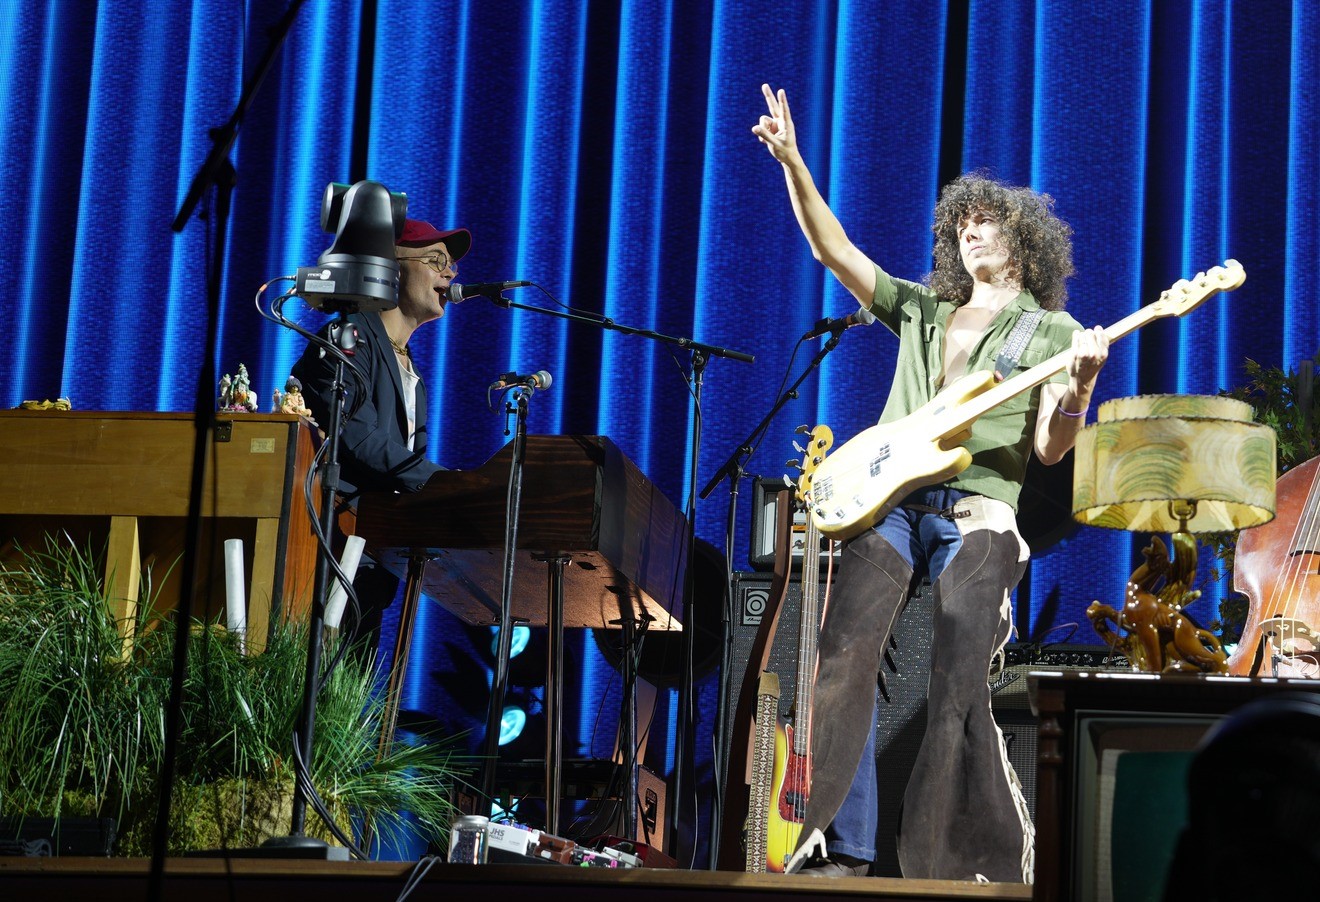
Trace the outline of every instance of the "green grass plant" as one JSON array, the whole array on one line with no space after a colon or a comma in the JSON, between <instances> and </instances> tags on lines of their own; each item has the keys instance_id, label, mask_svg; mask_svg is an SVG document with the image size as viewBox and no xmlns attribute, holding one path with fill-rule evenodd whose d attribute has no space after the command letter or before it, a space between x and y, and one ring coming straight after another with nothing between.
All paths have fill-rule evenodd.
<instances>
[{"instance_id":1,"label":"green grass plant","mask_svg":"<svg viewBox=\"0 0 1320 902\"><path fill-rule=\"evenodd\" d=\"M96 555L53 537L43 552L24 552L18 562L0 565L0 816L112 816L119 824L119 854L148 855L164 753L165 705L169 695L175 631L170 623L150 624L144 612L136 624L138 640L127 658L100 583ZM249 846L289 830L288 808L293 784L292 736L301 701L306 655L306 624L272 623L266 651L258 655L243 655L236 639L220 626L195 623L190 641L170 830L170 854L201 848ZM452 812L449 799L457 773L454 741L432 737L397 743L385 758L376 758L382 709L372 663L349 654L326 683L318 701L313 767L313 782L343 828L354 815L368 818L378 836L389 841L405 830L435 839L445 834ZM315 814L308 808L308 833L328 837ZM137 609L154 610L148 586Z\"/></svg>"}]
</instances>

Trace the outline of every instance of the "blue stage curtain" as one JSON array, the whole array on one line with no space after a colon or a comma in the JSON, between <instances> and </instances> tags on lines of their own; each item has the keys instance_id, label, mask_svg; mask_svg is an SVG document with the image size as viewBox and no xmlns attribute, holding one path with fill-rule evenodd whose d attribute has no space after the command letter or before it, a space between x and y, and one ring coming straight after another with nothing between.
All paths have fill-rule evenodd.
<instances>
[{"instance_id":1,"label":"blue stage curtain","mask_svg":"<svg viewBox=\"0 0 1320 902\"><path fill-rule=\"evenodd\" d=\"M205 354L222 374L246 363L262 399L281 387L302 342L257 316L252 303L259 285L313 262L330 240L318 227L324 185L370 177L409 195L411 215L475 234L458 281L534 280L511 298L555 310L556 302L607 316L618 324L755 354L754 365L714 356L704 367L698 411L685 348L471 299L419 333L413 348L429 385L435 458L450 467L477 467L507 441L505 416L489 407L486 386L504 371L550 370L555 385L532 400L531 432L607 434L682 510L821 346L795 344L816 319L850 312L852 299L812 260L786 201L781 170L749 131L763 110L760 83L787 89L803 150L821 187L859 247L897 275L920 280L930 267L930 213L942 181L971 168L1049 192L1075 231L1077 269L1068 308L1086 325L1114 323L1179 279L1233 256L1247 268L1247 284L1176 321L1159 321L1115 346L1097 399L1152 392L1215 392L1241 384L1245 358L1287 368L1316 353L1320 322L1310 231L1320 212L1320 115L1315 102L1320 15L1315 1L1125 0L768 3L763 0L525 0L318 0L304 4L228 155L236 173L219 298L220 344L204 349L208 269L216 226L214 189L179 234L170 229L194 176L265 54L285 4L237 0L32 0L8 5L0 42L0 259L10 348L0 359L2 403L68 396L76 409L188 410ZM829 423L841 443L879 416L894 365L895 341L882 327L848 331L746 462L749 475L782 476L797 424ZM1082 613L1093 598L1117 604L1144 537L1084 529L1037 559L1019 596L1021 625L1037 638L1064 624L1082 623L1073 641L1095 641ZM580 636L574 639L586 699L568 716L584 753L608 754L612 737L596 725L597 707L615 676ZM724 549L729 480L696 506L697 535ZM730 559L746 567L751 481L743 479ZM1212 620L1227 587L1209 581L1201 619ZM425 674L450 664L428 645L418 665ZM440 610L424 628L442 636L459 628ZM700 456L693 486L690 438L700 428ZM289 310L311 327L323 318L292 303ZM427 704L423 678L411 703Z\"/></svg>"}]
</instances>

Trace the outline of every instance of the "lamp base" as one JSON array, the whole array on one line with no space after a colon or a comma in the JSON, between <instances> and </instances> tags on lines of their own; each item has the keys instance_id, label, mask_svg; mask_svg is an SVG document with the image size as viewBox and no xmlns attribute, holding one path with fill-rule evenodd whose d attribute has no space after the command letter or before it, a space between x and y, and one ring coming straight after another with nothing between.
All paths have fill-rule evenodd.
<instances>
[{"instance_id":1,"label":"lamp base","mask_svg":"<svg viewBox=\"0 0 1320 902\"><path fill-rule=\"evenodd\" d=\"M1202 594L1189 588L1196 574L1197 542L1190 533L1179 531L1170 535L1175 549L1171 562L1165 543L1156 535L1143 551L1145 562L1134 571L1128 581L1125 601L1121 611L1095 600L1087 609L1087 615L1096 631L1107 644L1123 653L1137 670L1152 672L1185 672L1228 673L1227 657L1217 636L1198 625L1184 609Z\"/></svg>"}]
</instances>

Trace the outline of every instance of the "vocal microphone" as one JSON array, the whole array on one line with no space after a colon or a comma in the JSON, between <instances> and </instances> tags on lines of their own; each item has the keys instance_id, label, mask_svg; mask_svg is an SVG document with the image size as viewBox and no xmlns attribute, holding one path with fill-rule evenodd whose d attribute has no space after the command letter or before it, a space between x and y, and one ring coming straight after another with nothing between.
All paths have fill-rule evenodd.
<instances>
[{"instance_id":1,"label":"vocal microphone","mask_svg":"<svg viewBox=\"0 0 1320 902\"><path fill-rule=\"evenodd\" d=\"M509 289L532 286L533 282L525 281L507 281L503 282L465 284L453 283L448 286L447 295L449 303L457 303L473 297L482 296L492 299L497 299L502 292Z\"/></svg>"},{"instance_id":2,"label":"vocal microphone","mask_svg":"<svg viewBox=\"0 0 1320 902\"><path fill-rule=\"evenodd\" d=\"M534 390L538 389L543 390L548 389L552 383L552 375L547 371L541 370L532 374L526 375L521 375L514 372L510 372L503 375L489 386L489 391L501 390L512 387L528 387Z\"/></svg>"},{"instance_id":3,"label":"vocal microphone","mask_svg":"<svg viewBox=\"0 0 1320 902\"><path fill-rule=\"evenodd\" d=\"M805 334L801 340L809 340L828 333L837 336L843 331L854 326L869 325L876 320L876 316L865 308L861 308L844 317L834 318L824 318L820 320Z\"/></svg>"}]
</instances>

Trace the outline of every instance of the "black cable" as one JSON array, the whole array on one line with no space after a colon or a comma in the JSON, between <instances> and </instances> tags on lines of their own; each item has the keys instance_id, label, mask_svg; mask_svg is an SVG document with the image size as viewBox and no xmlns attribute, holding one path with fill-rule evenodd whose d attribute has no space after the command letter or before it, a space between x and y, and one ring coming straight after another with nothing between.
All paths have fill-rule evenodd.
<instances>
[{"instance_id":1,"label":"black cable","mask_svg":"<svg viewBox=\"0 0 1320 902\"><path fill-rule=\"evenodd\" d=\"M307 763L302 757L299 743L295 741L293 745L293 759L296 777L309 803L321 818L330 832L352 855L360 860L368 860L369 856L359 849L350 837L346 836L336 823L333 816L316 791Z\"/></svg>"},{"instance_id":2,"label":"black cable","mask_svg":"<svg viewBox=\"0 0 1320 902\"><path fill-rule=\"evenodd\" d=\"M437 862L441 860L440 856L428 855L418 860L411 872L402 890L397 898L396 902L403 902L421 882Z\"/></svg>"}]
</instances>

